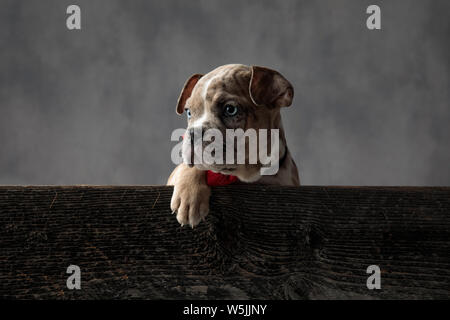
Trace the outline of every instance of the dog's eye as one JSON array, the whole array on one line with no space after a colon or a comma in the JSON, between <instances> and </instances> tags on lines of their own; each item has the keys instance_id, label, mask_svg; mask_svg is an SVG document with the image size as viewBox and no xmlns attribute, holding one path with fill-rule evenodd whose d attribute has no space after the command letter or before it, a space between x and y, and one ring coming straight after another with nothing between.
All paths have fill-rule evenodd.
<instances>
[{"instance_id":1,"label":"dog's eye","mask_svg":"<svg viewBox=\"0 0 450 320\"><path fill-rule=\"evenodd\" d=\"M190 109L184 109L186 110L187 118L190 119L191 117L191 113Z\"/></svg>"},{"instance_id":2,"label":"dog's eye","mask_svg":"<svg viewBox=\"0 0 450 320\"><path fill-rule=\"evenodd\" d=\"M225 105L224 110L225 117L226 116L231 117L235 116L238 112L238 107L237 107L233 105Z\"/></svg>"}]
</instances>

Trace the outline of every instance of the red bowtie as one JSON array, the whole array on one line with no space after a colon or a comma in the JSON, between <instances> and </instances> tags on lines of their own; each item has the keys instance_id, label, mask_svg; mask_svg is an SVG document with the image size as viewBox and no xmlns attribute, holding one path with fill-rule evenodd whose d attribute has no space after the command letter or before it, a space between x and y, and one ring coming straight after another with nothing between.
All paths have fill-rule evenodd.
<instances>
[{"instance_id":1,"label":"red bowtie","mask_svg":"<svg viewBox=\"0 0 450 320\"><path fill-rule=\"evenodd\" d=\"M231 184L239 180L237 177L232 175L227 175L219 173L216 173L212 171L208 170L206 174L207 185L212 186L223 186Z\"/></svg>"}]
</instances>

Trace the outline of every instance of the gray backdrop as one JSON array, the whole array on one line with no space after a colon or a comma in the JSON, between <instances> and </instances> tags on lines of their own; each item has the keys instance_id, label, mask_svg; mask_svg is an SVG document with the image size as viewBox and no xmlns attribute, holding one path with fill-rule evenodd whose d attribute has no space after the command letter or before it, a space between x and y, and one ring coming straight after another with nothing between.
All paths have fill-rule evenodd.
<instances>
[{"instance_id":1,"label":"gray backdrop","mask_svg":"<svg viewBox=\"0 0 450 320\"><path fill-rule=\"evenodd\" d=\"M222 64L238 63L268 66L281 72L295 87L294 106L282 110L289 146L298 164L303 184L344 185L450 185L449 77L450 37L449 19L450 1L366 1L358 0L336 1L260 1L199 0L183 1L42 0L38 1L0 0L0 184L164 184L174 165L170 162L171 130L185 126L185 117L175 115L175 104L183 83L192 73L205 73ZM365 27L366 7L377 3L382 9L382 31L370 31ZM69 4L79 4L82 11L82 31L69 31L66 27L66 9Z\"/></svg>"}]
</instances>

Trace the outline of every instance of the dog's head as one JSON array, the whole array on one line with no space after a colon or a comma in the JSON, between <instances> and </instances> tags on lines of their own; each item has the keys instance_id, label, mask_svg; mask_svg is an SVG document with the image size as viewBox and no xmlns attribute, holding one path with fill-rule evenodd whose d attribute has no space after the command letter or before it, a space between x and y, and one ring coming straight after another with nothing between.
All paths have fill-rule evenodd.
<instances>
[{"instance_id":1,"label":"dog's head","mask_svg":"<svg viewBox=\"0 0 450 320\"><path fill-rule=\"evenodd\" d=\"M229 162L230 156L226 151L226 146L231 141L227 138L227 129L242 129L245 133L249 129L254 129L257 133L257 144L259 144L261 129L266 129L269 149L271 145L271 138L270 129L281 129L279 108L291 105L293 97L293 87L281 74L268 68L255 66L251 67L238 64L232 64L219 67L205 75L196 74L190 77L185 84L179 98L176 110L178 114L186 113L188 118L188 125L183 144L182 152L184 162L193 165L202 170L211 170L217 172L236 175L243 181L255 181L260 177L259 170L262 166L259 160L255 163L249 163L249 158L252 151L250 138L245 139L245 163L237 162L237 142L234 147L232 158L236 160L233 164ZM215 150L212 154L223 158L223 164L213 163L207 161L195 162L194 157L199 149L194 150L194 144L199 138L203 138L200 149L202 154L205 148L211 143L206 140L215 141L218 137L206 138L208 132L221 133L223 137L223 155L217 155ZM279 151L281 155L284 151L284 144Z\"/></svg>"}]
</instances>

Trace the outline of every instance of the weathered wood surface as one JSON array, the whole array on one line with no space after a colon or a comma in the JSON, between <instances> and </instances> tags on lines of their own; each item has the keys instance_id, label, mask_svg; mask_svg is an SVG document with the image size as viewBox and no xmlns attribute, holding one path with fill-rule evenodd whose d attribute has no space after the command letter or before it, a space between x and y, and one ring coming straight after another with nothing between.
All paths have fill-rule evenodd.
<instances>
[{"instance_id":1,"label":"weathered wood surface","mask_svg":"<svg viewBox=\"0 0 450 320\"><path fill-rule=\"evenodd\" d=\"M409 299L450 298L450 188L356 187L287 187L233 186L214 188L211 202L212 214L195 229L179 226L169 208L172 187L0 187L0 298L102 299L106 298L187 299L362 299L370 298ZM381 267L381 290L368 290L366 268L373 263ZM81 290L68 290L66 269L71 263L81 267Z\"/></svg>"}]
</instances>

